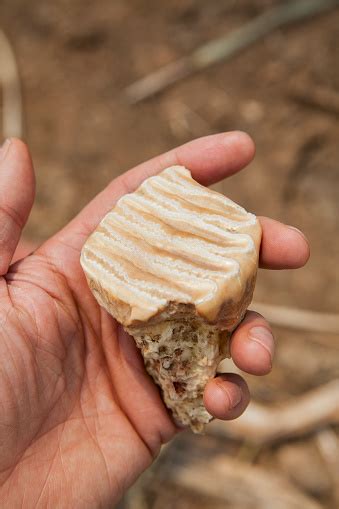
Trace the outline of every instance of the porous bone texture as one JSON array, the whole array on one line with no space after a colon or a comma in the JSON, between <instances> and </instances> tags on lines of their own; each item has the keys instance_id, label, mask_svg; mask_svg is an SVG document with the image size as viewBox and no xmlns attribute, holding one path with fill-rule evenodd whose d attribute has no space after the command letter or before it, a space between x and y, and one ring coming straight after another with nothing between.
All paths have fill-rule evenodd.
<instances>
[{"instance_id":1,"label":"porous bone texture","mask_svg":"<svg viewBox=\"0 0 339 509\"><path fill-rule=\"evenodd\" d=\"M146 368L162 391L164 401L178 423L191 426L194 431L200 432L211 417L203 406L203 391L207 381L215 375L218 363L227 355L227 343L231 333L242 319L252 297L256 276L261 235L260 225L255 216L219 193L208 189L195 182L186 168L175 165L146 180L134 193L123 196L105 217L84 245L81 256L81 262L91 289L100 304L121 323L134 338L143 355Z\"/></svg>"}]
</instances>

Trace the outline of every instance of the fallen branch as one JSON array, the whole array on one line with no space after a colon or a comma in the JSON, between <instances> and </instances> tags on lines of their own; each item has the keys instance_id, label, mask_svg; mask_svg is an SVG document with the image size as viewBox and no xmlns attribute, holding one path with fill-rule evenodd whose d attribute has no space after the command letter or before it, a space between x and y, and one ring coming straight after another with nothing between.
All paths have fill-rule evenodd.
<instances>
[{"instance_id":1,"label":"fallen branch","mask_svg":"<svg viewBox=\"0 0 339 509\"><path fill-rule=\"evenodd\" d=\"M316 497L324 499L332 494L333 490L330 476L326 469L326 466L314 443L314 436L308 438L304 438L299 441L287 441L274 450L274 454L278 469L282 471L287 478L297 485L300 490Z\"/></svg>"},{"instance_id":2,"label":"fallen branch","mask_svg":"<svg viewBox=\"0 0 339 509\"><path fill-rule=\"evenodd\" d=\"M257 302L253 302L251 308L263 315L270 322L275 325L295 329L316 332L339 334L339 315L337 314L324 313L307 310L296 309L287 307L265 304Z\"/></svg>"},{"instance_id":3,"label":"fallen branch","mask_svg":"<svg viewBox=\"0 0 339 509\"><path fill-rule=\"evenodd\" d=\"M215 497L224 501L232 507L240 507L244 509L267 509L271 508L278 509L320 509L320 505L314 500L301 492L283 476L272 473L261 467L250 465L228 457L221 457L208 461L208 465L200 463L177 466L169 472L167 477L177 485L187 488L204 495Z\"/></svg>"},{"instance_id":4,"label":"fallen branch","mask_svg":"<svg viewBox=\"0 0 339 509\"><path fill-rule=\"evenodd\" d=\"M2 88L2 111L3 109L2 122L3 128L2 130L4 138L11 137L11 136L22 137L23 132L22 113L22 103L20 79L14 52L9 41L3 31L0 28L0 84Z\"/></svg>"},{"instance_id":5,"label":"fallen branch","mask_svg":"<svg viewBox=\"0 0 339 509\"><path fill-rule=\"evenodd\" d=\"M282 405L271 407L254 402L251 402L248 408L242 416L236 420L225 423L218 421L212 422L207 428L207 433L236 438L257 444L264 445L287 438L301 436L328 425L339 423L339 380L334 380L324 385L292 399Z\"/></svg>"},{"instance_id":6,"label":"fallen branch","mask_svg":"<svg viewBox=\"0 0 339 509\"><path fill-rule=\"evenodd\" d=\"M130 103L135 104L156 94L177 81L220 61L228 59L278 28L309 17L339 5L339 0L301 0L297 2L293 0L288 3L284 3L265 12L232 33L203 45L191 54L167 65L143 78L137 81L125 89L125 93Z\"/></svg>"},{"instance_id":7,"label":"fallen branch","mask_svg":"<svg viewBox=\"0 0 339 509\"><path fill-rule=\"evenodd\" d=\"M332 482L333 494L333 498L336 506L339 506L339 487L338 483L339 467L339 440L337 435L334 430L329 427L319 430L316 436L316 442L320 454L325 463L327 471L330 477Z\"/></svg>"},{"instance_id":8,"label":"fallen branch","mask_svg":"<svg viewBox=\"0 0 339 509\"><path fill-rule=\"evenodd\" d=\"M314 108L332 114L339 115L339 94L333 89L326 86L323 86L311 83L304 82L297 85L292 83L288 88L288 94L296 101L306 106Z\"/></svg>"}]
</instances>

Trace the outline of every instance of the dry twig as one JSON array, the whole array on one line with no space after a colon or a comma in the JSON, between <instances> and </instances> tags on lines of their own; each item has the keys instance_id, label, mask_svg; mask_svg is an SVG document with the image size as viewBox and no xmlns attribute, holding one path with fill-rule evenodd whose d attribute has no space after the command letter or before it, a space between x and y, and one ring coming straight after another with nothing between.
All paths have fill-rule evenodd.
<instances>
[{"instance_id":1,"label":"dry twig","mask_svg":"<svg viewBox=\"0 0 339 509\"><path fill-rule=\"evenodd\" d=\"M17 65L14 53L10 43L3 31L0 28L0 84L2 88L2 92L3 114L2 119L3 127L2 131L5 138L13 136L22 137L23 132L22 117L22 103L20 79Z\"/></svg>"},{"instance_id":2,"label":"dry twig","mask_svg":"<svg viewBox=\"0 0 339 509\"><path fill-rule=\"evenodd\" d=\"M337 314L324 313L307 310L296 309L283 306L270 305L257 302L253 302L251 308L263 315L270 322L275 325L295 329L316 332L339 334L339 315Z\"/></svg>"},{"instance_id":3,"label":"dry twig","mask_svg":"<svg viewBox=\"0 0 339 509\"><path fill-rule=\"evenodd\" d=\"M302 493L284 477L270 472L261 467L251 465L226 457L219 457L208 462L208 466L199 463L179 466L169 472L169 476L176 484L205 495L216 497L223 500L228 504L246 509L301 509L320 509L320 505L314 500Z\"/></svg>"},{"instance_id":4,"label":"dry twig","mask_svg":"<svg viewBox=\"0 0 339 509\"><path fill-rule=\"evenodd\" d=\"M288 94L296 101L307 106L332 114L339 115L339 94L335 90L325 86L307 82L304 83L292 84L288 87Z\"/></svg>"},{"instance_id":5,"label":"dry twig","mask_svg":"<svg viewBox=\"0 0 339 509\"><path fill-rule=\"evenodd\" d=\"M334 380L324 385L292 399L282 405L271 407L254 402L251 402L245 413L237 420L224 423L220 421L215 421L208 426L207 431L209 433L245 440L254 443L263 445L291 437L301 436L316 430L326 425L339 423L339 380Z\"/></svg>"},{"instance_id":6,"label":"dry twig","mask_svg":"<svg viewBox=\"0 0 339 509\"><path fill-rule=\"evenodd\" d=\"M339 440L337 435L334 430L329 427L326 428L319 431L316 436L316 442L320 453L326 465L328 473L330 477L332 482L333 492L333 497L335 502L339 507L339 487L338 483L339 473Z\"/></svg>"},{"instance_id":7,"label":"dry twig","mask_svg":"<svg viewBox=\"0 0 339 509\"><path fill-rule=\"evenodd\" d=\"M223 37L213 40L197 49L191 54L167 65L143 78L126 88L125 93L130 103L137 103L159 92L177 81L220 61L227 59L254 43L276 29L291 23L301 20L339 5L339 0L301 0L297 2L293 0L271 9L265 12L232 33Z\"/></svg>"}]
</instances>

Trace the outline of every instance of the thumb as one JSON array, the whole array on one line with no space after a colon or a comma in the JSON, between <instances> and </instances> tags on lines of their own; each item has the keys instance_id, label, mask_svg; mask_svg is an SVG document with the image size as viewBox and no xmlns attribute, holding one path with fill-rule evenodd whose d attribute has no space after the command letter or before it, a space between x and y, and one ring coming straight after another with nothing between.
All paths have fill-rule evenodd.
<instances>
[{"instance_id":1,"label":"thumb","mask_svg":"<svg viewBox=\"0 0 339 509\"><path fill-rule=\"evenodd\" d=\"M17 139L8 139L0 149L0 276L6 274L10 264L21 235L22 230L27 220L34 201L35 191L35 181L32 161L28 150L25 144Z\"/></svg>"}]
</instances>

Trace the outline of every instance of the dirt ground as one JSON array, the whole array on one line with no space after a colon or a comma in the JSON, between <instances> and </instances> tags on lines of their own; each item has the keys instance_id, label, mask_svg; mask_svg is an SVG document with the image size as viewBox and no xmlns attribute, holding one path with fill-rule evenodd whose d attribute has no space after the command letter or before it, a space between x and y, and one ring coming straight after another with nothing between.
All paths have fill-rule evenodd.
<instances>
[{"instance_id":1,"label":"dirt ground","mask_svg":"<svg viewBox=\"0 0 339 509\"><path fill-rule=\"evenodd\" d=\"M338 294L339 272L335 267L339 245L338 228L339 167L339 111L319 105L312 99L314 90L328 90L339 97L339 9L274 32L230 60L184 80L151 100L132 106L126 100L124 89L138 78L188 53L204 42L232 30L278 2L273 0L170 0L164 3L145 0L54 0L1 0L1 25L13 44L22 76L25 116L25 136L33 155L37 177L37 200L25 233L27 238L40 242L60 228L115 176L138 163L193 138L220 131L240 129L250 133L257 145L257 155L248 170L218 185L218 189L256 214L267 215L301 228L310 239L312 255L307 267L295 272L260 272L255 299L265 302L338 313ZM277 359L272 374L262 379L247 377L255 400L271 403L285 400L339 376L338 343L336 337L277 329ZM261 450L255 457L255 463L275 469L327 508L336 508L335 485L317 451L314 436L304 438ZM198 496L194 492L173 486L162 477L160 462L158 472L139 485L138 494L144 506L151 509L225 507L219 500ZM193 451L205 459L215 449L236 455L240 444L228 444L211 437L194 437L186 433L171 446L171 460L165 464L175 466L178 451L184 447L188 458Z\"/></svg>"}]
</instances>

